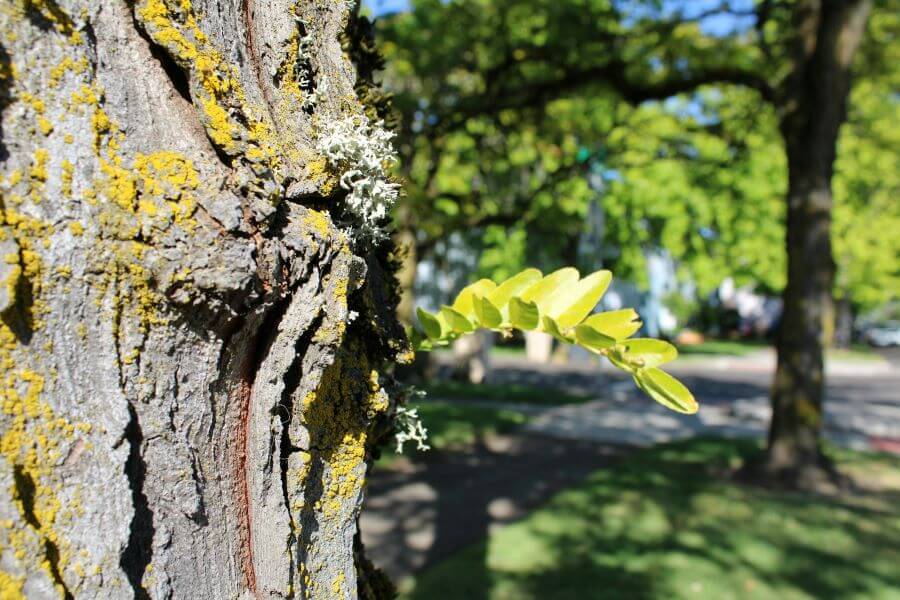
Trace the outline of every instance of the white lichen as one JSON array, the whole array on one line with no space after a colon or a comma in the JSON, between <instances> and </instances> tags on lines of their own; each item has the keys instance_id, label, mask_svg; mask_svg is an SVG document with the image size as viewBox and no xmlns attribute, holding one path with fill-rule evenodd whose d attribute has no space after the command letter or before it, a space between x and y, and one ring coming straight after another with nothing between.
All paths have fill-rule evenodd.
<instances>
[{"instance_id":1,"label":"white lichen","mask_svg":"<svg viewBox=\"0 0 900 600\"><path fill-rule=\"evenodd\" d=\"M349 192L345 200L348 211L355 221L360 234L364 237L382 238L386 234L378 227L388 215L399 194L400 185L391 181L389 174L390 168L398 159L391 142L394 134L385 129L381 121L371 123L364 115L356 115L329 123L317 142L317 149L328 161L330 165L341 172L340 185Z\"/></svg>"},{"instance_id":2,"label":"white lichen","mask_svg":"<svg viewBox=\"0 0 900 600\"><path fill-rule=\"evenodd\" d=\"M416 449L422 451L431 449L427 442L427 430L424 426L418 414L418 409L401 406L397 406L394 419L396 432L395 436L396 444L396 452L401 453L406 442L411 441L416 442Z\"/></svg>"}]
</instances>

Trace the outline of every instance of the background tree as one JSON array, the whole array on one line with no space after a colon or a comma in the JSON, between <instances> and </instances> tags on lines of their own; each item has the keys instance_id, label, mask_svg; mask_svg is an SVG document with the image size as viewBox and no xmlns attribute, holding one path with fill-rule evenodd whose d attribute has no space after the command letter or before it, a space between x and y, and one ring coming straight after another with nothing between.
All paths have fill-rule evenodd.
<instances>
[{"instance_id":1,"label":"background tree","mask_svg":"<svg viewBox=\"0 0 900 600\"><path fill-rule=\"evenodd\" d=\"M829 467L819 448L824 383L823 346L832 328L835 263L831 250L832 180L840 126L844 122L854 60L862 42L873 3L864 0L780 2L776 0L753 2L517 2L498 4L484 0L448 3L427 0L414 3L415 10L384 25L389 50L404 47L404 40L438 30L460 32L458 36L432 36L433 53L407 55L408 70L420 74L436 69L446 76L416 91L428 93L433 102L421 110L420 135L436 140L480 117L540 120L552 99L612 93L634 105L684 94L705 94L731 85L753 93L755 111L771 114L782 141L787 169L785 190L786 274L783 296L785 308L778 344L778 366L772 395L774 414L767 453L762 467L765 473L789 483L812 484L828 475ZM896 10L880 5L875 15L881 43L872 44L872 56L884 55L884 40L892 35ZM770 148L763 140L755 140L756 148ZM889 64L883 57L865 64Z\"/></svg>"},{"instance_id":2,"label":"background tree","mask_svg":"<svg viewBox=\"0 0 900 600\"><path fill-rule=\"evenodd\" d=\"M0 595L7 597L120 598L385 597L383 583L362 556L356 526L368 461L393 409L384 390L386 363L407 350L396 318L390 247L377 232L396 189L383 172L393 157L386 132L363 115L379 116L384 100L368 78L376 59L347 3L152 0L88 2L44 0L0 3L2 119L0 197L0 310L0 554Z\"/></svg>"}]
</instances>

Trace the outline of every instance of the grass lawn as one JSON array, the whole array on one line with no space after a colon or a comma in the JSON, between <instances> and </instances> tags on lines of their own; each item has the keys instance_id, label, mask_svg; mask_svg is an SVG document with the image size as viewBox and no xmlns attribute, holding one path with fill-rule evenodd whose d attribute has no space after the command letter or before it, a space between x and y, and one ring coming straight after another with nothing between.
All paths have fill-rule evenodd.
<instances>
[{"instance_id":1,"label":"grass lawn","mask_svg":"<svg viewBox=\"0 0 900 600\"><path fill-rule=\"evenodd\" d=\"M526 350L524 346L500 346L496 345L491 348L491 355L495 356L518 357L525 357L526 353Z\"/></svg>"},{"instance_id":2,"label":"grass lawn","mask_svg":"<svg viewBox=\"0 0 900 600\"><path fill-rule=\"evenodd\" d=\"M447 380L439 380L421 386L429 398L440 399L460 399L544 405L550 406L585 402L592 399L588 396L569 393L559 390L524 385L510 384L499 385L495 384L476 384Z\"/></svg>"},{"instance_id":3,"label":"grass lawn","mask_svg":"<svg viewBox=\"0 0 900 600\"><path fill-rule=\"evenodd\" d=\"M753 353L770 346L764 342L721 340L710 339L697 344L678 346L679 355L686 356L696 355L705 356L745 356Z\"/></svg>"},{"instance_id":4,"label":"grass lawn","mask_svg":"<svg viewBox=\"0 0 900 600\"><path fill-rule=\"evenodd\" d=\"M855 496L827 498L749 488L726 481L722 475L757 447L753 444L707 439L677 443L638 452L615 467L595 473L584 484L560 493L525 519L507 527L406 582L402 596L405 600L456 599L524 600L533 599L663 598L756 599L900 599L900 458L840 451L836 456L843 471L861 476L880 489Z\"/></svg>"},{"instance_id":5,"label":"grass lawn","mask_svg":"<svg viewBox=\"0 0 900 600\"><path fill-rule=\"evenodd\" d=\"M432 449L426 452L440 451L473 444L478 440L491 435L509 433L526 423L529 417L520 411L467 405L431 399L411 403L413 408L417 408L420 417L428 431L428 442ZM380 467L388 466L399 458L392 445L384 449L378 463ZM412 460L423 453L415 449L415 443L406 442L402 454Z\"/></svg>"},{"instance_id":6,"label":"grass lawn","mask_svg":"<svg viewBox=\"0 0 900 600\"><path fill-rule=\"evenodd\" d=\"M826 356L828 358L843 360L874 361L879 361L884 360L883 357L870 347L863 344L852 344L850 348L844 349L828 349Z\"/></svg>"},{"instance_id":7,"label":"grass lawn","mask_svg":"<svg viewBox=\"0 0 900 600\"><path fill-rule=\"evenodd\" d=\"M693 345L683 345L678 347L679 355L686 358L691 358L717 356L732 356L743 357L770 347L766 342L741 340L736 341L730 340L716 340L712 339ZM883 360L879 354L869 347L863 344L852 344L850 348L844 349L827 349L826 354L827 358L842 360L875 361Z\"/></svg>"}]
</instances>

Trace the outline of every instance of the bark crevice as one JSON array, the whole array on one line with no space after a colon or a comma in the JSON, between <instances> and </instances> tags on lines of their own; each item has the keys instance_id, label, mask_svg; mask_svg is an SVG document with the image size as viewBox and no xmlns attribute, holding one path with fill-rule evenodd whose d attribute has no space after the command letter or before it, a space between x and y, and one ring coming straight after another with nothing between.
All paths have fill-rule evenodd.
<instances>
[{"instance_id":1,"label":"bark crevice","mask_svg":"<svg viewBox=\"0 0 900 600\"><path fill-rule=\"evenodd\" d=\"M35 512L35 506L36 484L31 475L19 465L14 465L13 470L13 487L20 504L20 511L25 522L41 536L44 556L46 560L46 566L53 581L58 587L64 600L74 600L73 596L62 577L59 566L60 558L59 548L56 543L44 535L42 526Z\"/></svg>"},{"instance_id":2,"label":"bark crevice","mask_svg":"<svg viewBox=\"0 0 900 600\"><path fill-rule=\"evenodd\" d=\"M191 113L195 119L199 129L206 133L207 129L199 115L191 93L191 82L188 70L179 64L168 48L156 42L142 24L135 12L135 6L131 4L131 19L134 30L141 39L146 43L150 54L159 64L174 92L183 99L186 103L194 108ZM227 153L216 143L211 143L210 146L220 163L230 171L233 167L235 158Z\"/></svg>"},{"instance_id":3,"label":"bark crevice","mask_svg":"<svg viewBox=\"0 0 900 600\"><path fill-rule=\"evenodd\" d=\"M166 75L174 90L188 103L193 103L190 93L190 86L189 81L185 72L165 51L162 47L152 42L140 28L137 28L141 36L147 43L151 54L157 61Z\"/></svg>"},{"instance_id":4,"label":"bark crevice","mask_svg":"<svg viewBox=\"0 0 900 600\"><path fill-rule=\"evenodd\" d=\"M323 321L321 311L295 343L295 356L293 362L284 376L284 386L279 404L275 407L277 413L286 415L286 420L282 424L279 452L279 459L280 477L283 499L286 508L291 529L287 546L288 559L290 567L288 571L289 579L288 583L289 589L293 589L295 584L294 579L297 566L293 549L297 543L297 523L291 507L291 498L288 479L289 463L289 456L300 449L292 443L290 435L290 422L294 415L294 394L301 384L303 373L303 358L306 354L306 350L311 346L314 334L318 331Z\"/></svg>"},{"instance_id":5,"label":"bark crevice","mask_svg":"<svg viewBox=\"0 0 900 600\"><path fill-rule=\"evenodd\" d=\"M120 557L120 565L133 589L135 600L142 600L151 598L142 583L143 575L153 556L153 541L155 530L153 523L153 513L143 489L146 473L146 465L141 455L143 436L136 410L129 404L129 421L125 431L125 437L129 445L129 452L125 467L125 473L128 480L132 496L133 514L130 526L128 542Z\"/></svg>"}]
</instances>

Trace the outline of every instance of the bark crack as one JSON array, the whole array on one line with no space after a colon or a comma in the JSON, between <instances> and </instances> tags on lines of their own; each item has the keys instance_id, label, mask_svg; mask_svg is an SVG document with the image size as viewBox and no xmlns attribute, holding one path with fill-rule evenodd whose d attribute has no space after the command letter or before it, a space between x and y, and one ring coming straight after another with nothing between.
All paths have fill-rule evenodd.
<instances>
[{"instance_id":1,"label":"bark crack","mask_svg":"<svg viewBox=\"0 0 900 600\"><path fill-rule=\"evenodd\" d=\"M306 354L305 350L312 344L313 337L320 327L324 319L323 312L318 314L294 344L295 352L293 361L284 376L284 386L281 399L275 410L276 415L283 411L288 417L282 424L279 452L280 476L283 499L291 528L287 550L290 568L288 572L289 576L289 589L294 589L294 572L298 566L294 560L293 546L298 542L297 531L298 527L291 508L288 478L289 455L300 449L292 444L290 437L290 423L294 413L294 393L300 386L303 373L303 358Z\"/></svg>"},{"instance_id":2,"label":"bark crack","mask_svg":"<svg viewBox=\"0 0 900 600\"><path fill-rule=\"evenodd\" d=\"M190 93L191 87L190 78L187 70L181 67L164 46L155 42L144 28L137 17L132 6L132 22L135 31L140 38L144 40L152 57L157 60L175 92L193 108L191 113L197 120L201 131L207 131L199 116ZM212 149L222 165L229 169L233 169L233 158L226 153L216 144L211 144Z\"/></svg>"},{"instance_id":3,"label":"bark crack","mask_svg":"<svg viewBox=\"0 0 900 600\"><path fill-rule=\"evenodd\" d=\"M57 545L43 533L42 526L34 511L36 487L33 477L22 467L16 464L13 469L13 485L16 496L20 504L20 511L24 520L42 538L46 566L53 581L61 589L64 600L73 600L74 598L63 580L59 567L60 553Z\"/></svg>"},{"instance_id":4,"label":"bark crack","mask_svg":"<svg viewBox=\"0 0 900 600\"><path fill-rule=\"evenodd\" d=\"M133 512L128 543L120 557L120 566L124 571L133 590L135 600L149 600L150 596L141 583L145 570L152 560L153 550L152 546L155 529L153 523L153 514L144 491L144 485L146 473L146 465L141 455L143 436L136 411L133 405L129 404L129 422L125 430L125 437L129 444L129 455L126 461L125 469L132 495Z\"/></svg>"}]
</instances>

